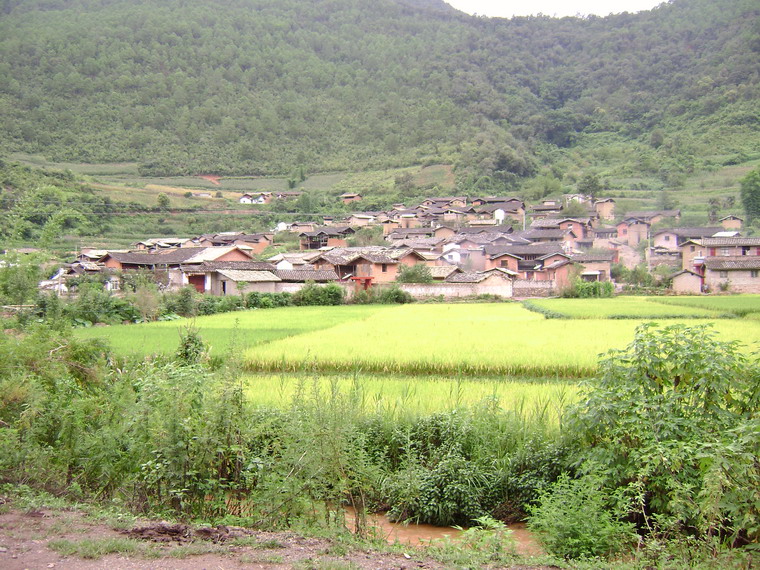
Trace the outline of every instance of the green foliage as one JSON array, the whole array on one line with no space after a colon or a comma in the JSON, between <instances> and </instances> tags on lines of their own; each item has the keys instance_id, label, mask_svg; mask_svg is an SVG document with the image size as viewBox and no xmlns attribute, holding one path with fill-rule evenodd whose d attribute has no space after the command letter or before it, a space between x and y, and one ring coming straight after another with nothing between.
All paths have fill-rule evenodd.
<instances>
[{"instance_id":1,"label":"green foliage","mask_svg":"<svg viewBox=\"0 0 760 570\"><path fill-rule=\"evenodd\" d=\"M580 278L576 278L571 282L570 286L562 290L561 296L569 298L611 298L614 293L614 286L612 282L608 281L585 281Z\"/></svg>"},{"instance_id":2,"label":"green foliage","mask_svg":"<svg viewBox=\"0 0 760 570\"><path fill-rule=\"evenodd\" d=\"M741 181L741 188L740 195L743 206L749 222L760 216L760 168L756 168L745 176Z\"/></svg>"},{"instance_id":3,"label":"green foliage","mask_svg":"<svg viewBox=\"0 0 760 570\"><path fill-rule=\"evenodd\" d=\"M756 34L753 3L740 0L676 2L637 14L620 14L607 18L477 19L436 6L387 0L361 6L351 2L231 2L210 19L206 3L169 1L162 4L94 5L87 0L56 4L56 26L49 25L53 11L14 1L6 4L0 24L0 51L15 55L2 65L4 108L0 115L2 147L88 163L136 161L142 175L214 173L282 173L295 188L309 172L417 164L427 161L458 163L466 186L505 192L536 172L540 163L599 134L616 137L657 175L674 180L714 153L716 137L728 158L750 150L757 121ZM609 144L595 147L592 159L611 155ZM572 154L565 155L585 169L589 158ZM693 37L706 37L704 49L693 50ZM730 61L733 73L725 74L720 62Z\"/></svg>"},{"instance_id":4,"label":"green foliage","mask_svg":"<svg viewBox=\"0 0 760 570\"><path fill-rule=\"evenodd\" d=\"M42 276L39 264L33 259L26 259L22 256L14 254L4 255L0 260L0 301L14 305L23 305L36 294L37 285Z\"/></svg>"},{"instance_id":5,"label":"green foliage","mask_svg":"<svg viewBox=\"0 0 760 570\"><path fill-rule=\"evenodd\" d=\"M550 554L569 559L592 558L607 558L622 551L626 551L636 544L638 538L631 523L623 522L627 513L626 504L620 504L620 499L610 496L599 480L591 476L586 476L579 479L571 479L564 474L548 489L541 492L537 504L529 507L529 527L539 538L543 545Z\"/></svg>"},{"instance_id":6,"label":"green foliage","mask_svg":"<svg viewBox=\"0 0 760 570\"><path fill-rule=\"evenodd\" d=\"M175 356L181 362L188 364L195 364L201 361L208 352L207 348L203 341L197 328L193 327L192 325L188 325L184 331L180 331L180 343Z\"/></svg>"},{"instance_id":7,"label":"green foliage","mask_svg":"<svg viewBox=\"0 0 760 570\"><path fill-rule=\"evenodd\" d=\"M419 263L412 266L404 265L400 267L396 281L402 283L432 283L433 279L430 268L424 264Z\"/></svg>"},{"instance_id":8,"label":"green foliage","mask_svg":"<svg viewBox=\"0 0 760 570\"><path fill-rule=\"evenodd\" d=\"M738 491L745 484L756 484L757 472L749 467L747 454L755 442L752 432L757 427L757 411L760 400L760 368L757 362L740 354L736 343L722 342L705 326L688 327L676 325L657 330L648 325L639 328L631 345L625 350L611 352L600 362L600 378L585 385L586 397L575 413L573 428L580 437L581 456L587 460L585 470L598 474L609 492L623 492L631 502L631 514L642 532L673 534L689 531L704 536L720 535L730 543L741 537L758 540L760 501ZM734 468L741 475L733 481L725 477L726 470Z\"/></svg>"},{"instance_id":9,"label":"green foliage","mask_svg":"<svg viewBox=\"0 0 760 570\"><path fill-rule=\"evenodd\" d=\"M302 288L292 295L292 303L297 306L322 305L340 305L344 303L345 297L345 290L340 286L334 283L323 285L318 285L314 283L308 283Z\"/></svg>"}]
</instances>

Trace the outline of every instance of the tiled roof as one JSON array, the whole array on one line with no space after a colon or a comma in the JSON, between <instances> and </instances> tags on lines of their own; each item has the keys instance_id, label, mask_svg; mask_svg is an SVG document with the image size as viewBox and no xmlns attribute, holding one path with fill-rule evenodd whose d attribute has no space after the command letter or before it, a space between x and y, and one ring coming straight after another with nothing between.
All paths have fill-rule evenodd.
<instances>
[{"instance_id":1,"label":"tiled roof","mask_svg":"<svg viewBox=\"0 0 760 570\"><path fill-rule=\"evenodd\" d=\"M625 214L625 218L636 218L644 220L648 220L652 218L657 216L668 217L676 217L680 216L680 210L676 209L671 210L664 210L642 211L630 211Z\"/></svg>"},{"instance_id":2,"label":"tiled roof","mask_svg":"<svg viewBox=\"0 0 760 570\"><path fill-rule=\"evenodd\" d=\"M569 229L536 229L538 228L522 233L522 236L530 240L549 239L562 239L572 231Z\"/></svg>"},{"instance_id":3,"label":"tiled roof","mask_svg":"<svg viewBox=\"0 0 760 570\"><path fill-rule=\"evenodd\" d=\"M180 269L195 272L206 272L224 270L238 270L261 271L273 271L275 268L274 264L266 262L250 261L207 261L197 265L186 266L182 265Z\"/></svg>"},{"instance_id":4,"label":"tiled roof","mask_svg":"<svg viewBox=\"0 0 760 570\"><path fill-rule=\"evenodd\" d=\"M322 227L316 227L313 231L301 232L300 236L301 235L309 237L315 237L319 235L338 236L342 236L350 233L354 233L353 229L349 227L342 227L324 226Z\"/></svg>"},{"instance_id":5,"label":"tiled roof","mask_svg":"<svg viewBox=\"0 0 760 570\"><path fill-rule=\"evenodd\" d=\"M461 235L467 235L483 233L498 234L504 235L513 233L513 229L511 225L494 225L496 226L478 227L464 227L457 230L457 233Z\"/></svg>"},{"instance_id":6,"label":"tiled roof","mask_svg":"<svg viewBox=\"0 0 760 570\"><path fill-rule=\"evenodd\" d=\"M713 256L705 258L705 265L708 270L717 271L746 270L756 270L760 269L760 256Z\"/></svg>"},{"instance_id":7,"label":"tiled roof","mask_svg":"<svg viewBox=\"0 0 760 570\"><path fill-rule=\"evenodd\" d=\"M218 271L219 274L236 282L260 283L261 282L277 282L282 280L270 271L262 271L240 270L228 269L230 270L222 270Z\"/></svg>"},{"instance_id":8,"label":"tiled roof","mask_svg":"<svg viewBox=\"0 0 760 570\"><path fill-rule=\"evenodd\" d=\"M599 262L603 262L612 261L615 256L614 252L605 253L591 253L577 254L571 255L571 260L577 262L582 263Z\"/></svg>"},{"instance_id":9,"label":"tiled roof","mask_svg":"<svg viewBox=\"0 0 760 570\"><path fill-rule=\"evenodd\" d=\"M673 228L663 229L656 232L652 235L656 236L663 233L671 233L682 238L697 238L710 237L724 229L721 227L682 227L680 228Z\"/></svg>"},{"instance_id":10,"label":"tiled roof","mask_svg":"<svg viewBox=\"0 0 760 570\"><path fill-rule=\"evenodd\" d=\"M346 248L335 248L323 254L319 257L334 265L347 265L361 258L362 258L374 263L381 263L394 264L398 263L397 258L405 254L410 250L395 250L380 246L370 246L366 247Z\"/></svg>"},{"instance_id":11,"label":"tiled roof","mask_svg":"<svg viewBox=\"0 0 760 570\"><path fill-rule=\"evenodd\" d=\"M451 275L452 273L456 273L461 271L459 268L453 265L446 265L442 266L434 266L429 268L431 274L433 278L444 279Z\"/></svg>"},{"instance_id":12,"label":"tiled roof","mask_svg":"<svg viewBox=\"0 0 760 570\"><path fill-rule=\"evenodd\" d=\"M491 256L492 258L506 253L517 256L534 255L539 255L544 256L554 254L566 254L560 245L551 243L536 243L538 244L495 246L487 246L485 249L486 254Z\"/></svg>"},{"instance_id":13,"label":"tiled roof","mask_svg":"<svg viewBox=\"0 0 760 570\"><path fill-rule=\"evenodd\" d=\"M336 281L340 278L335 271L331 270L301 269L296 270L277 270L274 272L277 277L286 282L301 282L312 281L317 282Z\"/></svg>"},{"instance_id":14,"label":"tiled roof","mask_svg":"<svg viewBox=\"0 0 760 570\"><path fill-rule=\"evenodd\" d=\"M718 247L743 246L747 247L760 246L760 237L744 237L718 238L708 237L701 240L702 245L706 247Z\"/></svg>"}]
</instances>

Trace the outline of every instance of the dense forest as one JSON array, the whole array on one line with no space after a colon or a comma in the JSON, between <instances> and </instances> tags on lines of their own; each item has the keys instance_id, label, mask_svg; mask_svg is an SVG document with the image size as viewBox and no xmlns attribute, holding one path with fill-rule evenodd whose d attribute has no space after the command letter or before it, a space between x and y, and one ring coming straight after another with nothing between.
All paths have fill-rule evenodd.
<instances>
[{"instance_id":1,"label":"dense forest","mask_svg":"<svg viewBox=\"0 0 760 570\"><path fill-rule=\"evenodd\" d=\"M136 161L145 175L218 174L286 174L301 166L311 172L352 170L438 163L456 164L460 180L483 180L500 189L517 187L526 176L563 174L556 168L578 144L590 149L596 164L603 164L610 142L623 145L634 159L633 168L666 181L708 165L740 161L757 151L755 133L760 123L760 6L753 0L674 0L648 12L603 17L494 19L467 16L436 0L180 0L119 2L108 0L0 0L0 144L9 152L39 153L53 160L94 163Z\"/></svg>"}]
</instances>

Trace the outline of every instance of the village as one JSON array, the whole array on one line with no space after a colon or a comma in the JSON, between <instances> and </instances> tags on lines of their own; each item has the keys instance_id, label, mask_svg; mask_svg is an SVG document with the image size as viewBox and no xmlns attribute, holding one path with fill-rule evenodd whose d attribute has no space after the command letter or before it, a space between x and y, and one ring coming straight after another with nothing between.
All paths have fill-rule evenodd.
<instances>
[{"instance_id":1,"label":"village","mask_svg":"<svg viewBox=\"0 0 760 570\"><path fill-rule=\"evenodd\" d=\"M614 199L573 194L531 205L516 197L431 197L412 207L397 203L388 211L357 211L341 219L325 215L321 222L280 223L274 231L257 233L225 232L187 238L167 237L145 239L127 250L107 250L85 247L51 279L41 282L41 289L67 295L71 279L99 275L108 291L120 291L122 273L139 270L150 273L164 291L191 286L198 292L221 296L251 293L294 293L309 283L335 283L343 287L349 297L358 291L396 284L417 299L433 297L448 299L484 296L507 298L543 297L561 294L574 280L614 282L613 267L617 265L630 269L640 266L666 277L671 291L680 295L725 291L744 293L760 293L760 237L742 237L742 218L730 215L706 227L679 227L680 210L631 211L616 217ZM274 200L292 200L299 192L245 194L238 200L244 204L267 204ZM382 228L383 245L350 245L353 236L365 228ZM299 250L271 254L283 232L298 236ZM338 198L345 204L358 204L363 196L347 192ZM409 278L408 267L425 266L424 279Z\"/></svg>"}]
</instances>

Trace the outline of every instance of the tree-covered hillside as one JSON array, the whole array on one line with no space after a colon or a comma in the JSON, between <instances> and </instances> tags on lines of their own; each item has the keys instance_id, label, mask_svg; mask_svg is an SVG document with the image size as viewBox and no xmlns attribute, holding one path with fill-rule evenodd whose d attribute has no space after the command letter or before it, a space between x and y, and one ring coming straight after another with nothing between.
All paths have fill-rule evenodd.
<instances>
[{"instance_id":1,"label":"tree-covered hillside","mask_svg":"<svg viewBox=\"0 0 760 570\"><path fill-rule=\"evenodd\" d=\"M760 8L754 0L675 0L648 12L587 19L538 17L507 20L465 16L436 0L139 0L0 0L0 142L6 150L45 154L50 159L84 162L138 161L144 174L245 173L285 173L302 166L311 171L348 170L440 162L458 164L458 178L504 189L561 162L573 161L567 149L584 144L596 164L604 164L611 141L624 146L631 168L665 179L715 161L736 160L758 148L755 133L760 123Z\"/></svg>"}]
</instances>

